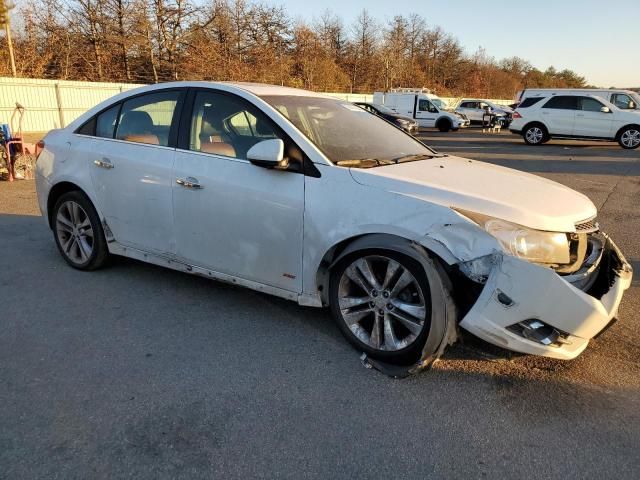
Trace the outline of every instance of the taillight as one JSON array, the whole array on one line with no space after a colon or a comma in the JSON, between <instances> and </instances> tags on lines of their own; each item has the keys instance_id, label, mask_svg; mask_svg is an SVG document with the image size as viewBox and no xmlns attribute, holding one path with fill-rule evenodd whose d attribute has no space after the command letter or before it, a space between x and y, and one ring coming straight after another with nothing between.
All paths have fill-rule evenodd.
<instances>
[{"instance_id":1,"label":"taillight","mask_svg":"<svg viewBox=\"0 0 640 480\"><path fill-rule=\"evenodd\" d=\"M36 162L40 154L44 149L45 148L45 144L44 140L41 140L36 143L35 154L36 160Z\"/></svg>"},{"instance_id":2,"label":"taillight","mask_svg":"<svg viewBox=\"0 0 640 480\"><path fill-rule=\"evenodd\" d=\"M513 120L514 119L518 119L522 118L521 114L520 114L516 111L514 111L512 115Z\"/></svg>"}]
</instances>

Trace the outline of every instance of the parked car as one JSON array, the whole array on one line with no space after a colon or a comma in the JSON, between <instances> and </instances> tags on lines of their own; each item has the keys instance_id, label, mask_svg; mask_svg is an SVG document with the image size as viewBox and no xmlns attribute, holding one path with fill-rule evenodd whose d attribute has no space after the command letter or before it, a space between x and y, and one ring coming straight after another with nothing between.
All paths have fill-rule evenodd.
<instances>
[{"instance_id":1,"label":"parked car","mask_svg":"<svg viewBox=\"0 0 640 480\"><path fill-rule=\"evenodd\" d=\"M511 121L513 110L508 106L496 104L488 100L476 99L461 99L455 109L457 113L463 114L469 119L471 123L482 124L489 114L495 115L495 121L504 127L507 127Z\"/></svg>"},{"instance_id":2,"label":"parked car","mask_svg":"<svg viewBox=\"0 0 640 480\"><path fill-rule=\"evenodd\" d=\"M440 99L434 95L420 90L401 89L400 91L382 92L375 92L373 98L373 103L386 106L395 112L402 115L406 115L416 120L421 128L437 128L443 132L452 131L469 126L469 120L463 115L453 112L448 111L443 108L436 105Z\"/></svg>"},{"instance_id":3,"label":"parked car","mask_svg":"<svg viewBox=\"0 0 640 480\"><path fill-rule=\"evenodd\" d=\"M534 97L547 97L561 95L576 95L595 96L605 100L622 110L640 110L640 94L634 91L617 89L525 89L517 92L515 100L519 103L527 98Z\"/></svg>"},{"instance_id":4,"label":"parked car","mask_svg":"<svg viewBox=\"0 0 640 480\"><path fill-rule=\"evenodd\" d=\"M371 113L381 117L409 133L414 134L418 131L418 122L410 117L398 114L385 106L366 102L353 102L358 106Z\"/></svg>"},{"instance_id":5,"label":"parked car","mask_svg":"<svg viewBox=\"0 0 640 480\"><path fill-rule=\"evenodd\" d=\"M503 167L437 153L403 131L345 101L302 90L260 84L177 82L142 87L116 95L46 136L36 165L38 202L62 258L73 268L92 271L104 265L110 255L119 255L246 287L314 307L329 306L341 332L356 348L377 359L400 364L435 358L455 339L458 325L490 343L516 351L562 359L574 358L612 321L632 276L631 268L610 237L599 232L596 207L587 197L555 182Z\"/></svg>"},{"instance_id":6,"label":"parked car","mask_svg":"<svg viewBox=\"0 0 640 480\"><path fill-rule=\"evenodd\" d=\"M564 138L617 141L622 148L633 149L640 147L640 111L632 110L623 110L595 95L563 94L546 97L528 97L523 100L514 113L510 129L512 133L522 135L527 144L538 145L546 142L553 138Z\"/></svg>"}]
</instances>

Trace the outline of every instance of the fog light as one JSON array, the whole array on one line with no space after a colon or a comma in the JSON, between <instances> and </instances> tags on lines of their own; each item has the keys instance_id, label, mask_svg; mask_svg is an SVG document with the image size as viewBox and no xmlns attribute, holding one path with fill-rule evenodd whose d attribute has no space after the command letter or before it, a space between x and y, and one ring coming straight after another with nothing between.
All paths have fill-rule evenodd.
<instances>
[{"instance_id":1,"label":"fog light","mask_svg":"<svg viewBox=\"0 0 640 480\"><path fill-rule=\"evenodd\" d=\"M563 344L571 344L567 339L569 335L537 319L528 319L507 327L511 331L531 341L547 346L559 347Z\"/></svg>"}]
</instances>

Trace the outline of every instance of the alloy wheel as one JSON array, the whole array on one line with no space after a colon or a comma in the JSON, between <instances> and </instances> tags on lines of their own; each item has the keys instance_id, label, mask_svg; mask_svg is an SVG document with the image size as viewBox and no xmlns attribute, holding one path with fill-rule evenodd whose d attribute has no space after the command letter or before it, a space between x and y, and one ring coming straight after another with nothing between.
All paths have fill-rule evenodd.
<instances>
[{"instance_id":1,"label":"alloy wheel","mask_svg":"<svg viewBox=\"0 0 640 480\"><path fill-rule=\"evenodd\" d=\"M371 255L358 258L345 269L339 281L338 294L338 303L341 316L347 327L361 342L373 349L385 351L397 351L406 348L416 340L425 327L425 321L430 310L425 301L425 296L417 279L407 268L394 259L381 255Z\"/></svg>"},{"instance_id":2,"label":"alloy wheel","mask_svg":"<svg viewBox=\"0 0 640 480\"><path fill-rule=\"evenodd\" d=\"M528 142L534 144L542 143L541 142L544 136L543 130L538 127L533 127L529 129L528 129L526 133L526 137Z\"/></svg>"},{"instance_id":3,"label":"alloy wheel","mask_svg":"<svg viewBox=\"0 0 640 480\"><path fill-rule=\"evenodd\" d=\"M623 145L628 148L637 148L640 144L640 131L633 129L628 129L621 135L620 140Z\"/></svg>"},{"instance_id":4,"label":"alloy wheel","mask_svg":"<svg viewBox=\"0 0 640 480\"><path fill-rule=\"evenodd\" d=\"M61 204L57 212L56 219L56 233L62 250L69 260L78 265L85 264L91 257L94 247L94 232L89 218L85 210L79 204L72 200L68 200Z\"/></svg>"}]
</instances>

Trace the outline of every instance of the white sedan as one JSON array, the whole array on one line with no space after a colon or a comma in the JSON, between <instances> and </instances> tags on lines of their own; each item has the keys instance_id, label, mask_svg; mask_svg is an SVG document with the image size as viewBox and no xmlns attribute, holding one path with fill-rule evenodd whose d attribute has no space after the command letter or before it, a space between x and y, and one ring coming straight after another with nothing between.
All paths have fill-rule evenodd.
<instances>
[{"instance_id":1,"label":"white sedan","mask_svg":"<svg viewBox=\"0 0 640 480\"><path fill-rule=\"evenodd\" d=\"M632 269L609 237L598 230L595 206L586 196L548 180L510 169L438 153L397 128L352 104L308 91L266 85L198 82L180 82L148 86L122 93L88 111L69 126L49 133L37 162L37 187L40 207L63 258L74 268L91 271L104 265L110 255L120 255L243 286L315 307L329 306L346 339L373 358L396 364L430 363L454 340L460 326L493 344L515 351L564 359L575 358L615 317L624 291L631 283Z\"/></svg>"}]
</instances>

